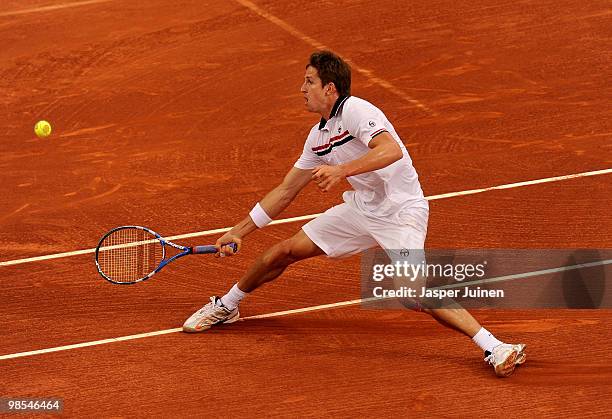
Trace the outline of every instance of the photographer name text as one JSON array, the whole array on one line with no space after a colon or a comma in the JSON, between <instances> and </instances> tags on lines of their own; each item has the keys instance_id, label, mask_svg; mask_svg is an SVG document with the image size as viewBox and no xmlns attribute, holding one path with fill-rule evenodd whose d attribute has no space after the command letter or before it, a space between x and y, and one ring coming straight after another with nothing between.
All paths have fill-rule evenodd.
<instances>
[{"instance_id":1,"label":"photographer name text","mask_svg":"<svg viewBox=\"0 0 612 419\"><path fill-rule=\"evenodd\" d=\"M403 286L396 289L386 289L382 287L375 287L372 291L374 297L379 298L436 298L441 300L447 298L504 298L504 290L498 289L483 289L479 287L471 287L465 286L458 289L446 289L422 287L419 289Z\"/></svg>"}]
</instances>

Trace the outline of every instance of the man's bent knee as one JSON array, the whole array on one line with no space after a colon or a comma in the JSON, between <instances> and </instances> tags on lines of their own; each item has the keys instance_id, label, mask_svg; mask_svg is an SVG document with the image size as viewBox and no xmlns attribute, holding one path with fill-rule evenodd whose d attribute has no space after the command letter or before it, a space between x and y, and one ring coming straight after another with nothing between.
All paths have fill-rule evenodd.
<instances>
[{"instance_id":1,"label":"man's bent knee","mask_svg":"<svg viewBox=\"0 0 612 419\"><path fill-rule=\"evenodd\" d=\"M306 234L303 230L301 230L289 239L285 241L289 255L297 261L325 254L323 250L318 247Z\"/></svg>"},{"instance_id":2,"label":"man's bent knee","mask_svg":"<svg viewBox=\"0 0 612 419\"><path fill-rule=\"evenodd\" d=\"M324 252L315 244L310 239L301 229L296 235L277 244L270 248L264 257L264 261L267 263L274 264L288 265L304 259L324 254Z\"/></svg>"}]
</instances>

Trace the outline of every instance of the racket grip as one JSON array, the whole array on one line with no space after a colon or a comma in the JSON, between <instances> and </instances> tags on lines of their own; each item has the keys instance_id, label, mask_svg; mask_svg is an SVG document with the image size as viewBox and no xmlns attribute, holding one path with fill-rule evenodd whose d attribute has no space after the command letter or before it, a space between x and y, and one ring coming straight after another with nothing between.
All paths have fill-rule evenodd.
<instances>
[{"instance_id":1,"label":"racket grip","mask_svg":"<svg viewBox=\"0 0 612 419\"><path fill-rule=\"evenodd\" d=\"M207 246L197 246L193 247L193 253L196 254L212 254L217 253L217 248L216 250L215 246L209 245L205 245ZM229 243L228 246L231 246L234 252L236 252L237 251L237 247L236 243Z\"/></svg>"}]
</instances>

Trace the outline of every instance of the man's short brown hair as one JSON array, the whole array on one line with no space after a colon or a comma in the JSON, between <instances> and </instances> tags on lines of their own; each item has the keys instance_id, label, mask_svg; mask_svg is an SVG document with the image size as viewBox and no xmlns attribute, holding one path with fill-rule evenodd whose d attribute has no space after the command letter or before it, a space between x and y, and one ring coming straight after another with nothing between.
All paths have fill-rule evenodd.
<instances>
[{"instance_id":1,"label":"man's short brown hair","mask_svg":"<svg viewBox=\"0 0 612 419\"><path fill-rule=\"evenodd\" d=\"M351 72L350 67L342 58L330 51L324 50L322 51L317 51L311 54L309 63L306 67L311 66L316 69L323 86L324 86L331 82L334 84L340 96L350 96L351 80Z\"/></svg>"}]
</instances>

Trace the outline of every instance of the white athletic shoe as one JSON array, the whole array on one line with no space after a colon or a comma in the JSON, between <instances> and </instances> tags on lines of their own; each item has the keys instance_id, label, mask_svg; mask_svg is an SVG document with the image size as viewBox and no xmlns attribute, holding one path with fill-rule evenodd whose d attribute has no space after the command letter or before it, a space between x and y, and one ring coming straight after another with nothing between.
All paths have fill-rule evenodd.
<instances>
[{"instance_id":1,"label":"white athletic shoe","mask_svg":"<svg viewBox=\"0 0 612 419\"><path fill-rule=\"evenodd\" d=\"M227 324L235 322L239 319L239 311L237 306L233 311L223 306L219 297L214 296L210 298L210 302L200 309L187 319L183 325L183 331L190 333L201 332L210 328L211 326L224 323Z\"/></svg>"},{"instance_id":2,"label":"white athletic shoe","mask_svg":"<svg viewBox=\"0 0 612 419\"><path fill-rule=\"evenodd\" d=\"M525 350L526 346L525 344L500 344L493 348L492 352L483 360L494 366L495 372L498 377L508 377L513 373L517 365L523 364L526 360Z\"/></svg>"}]
</instances>

